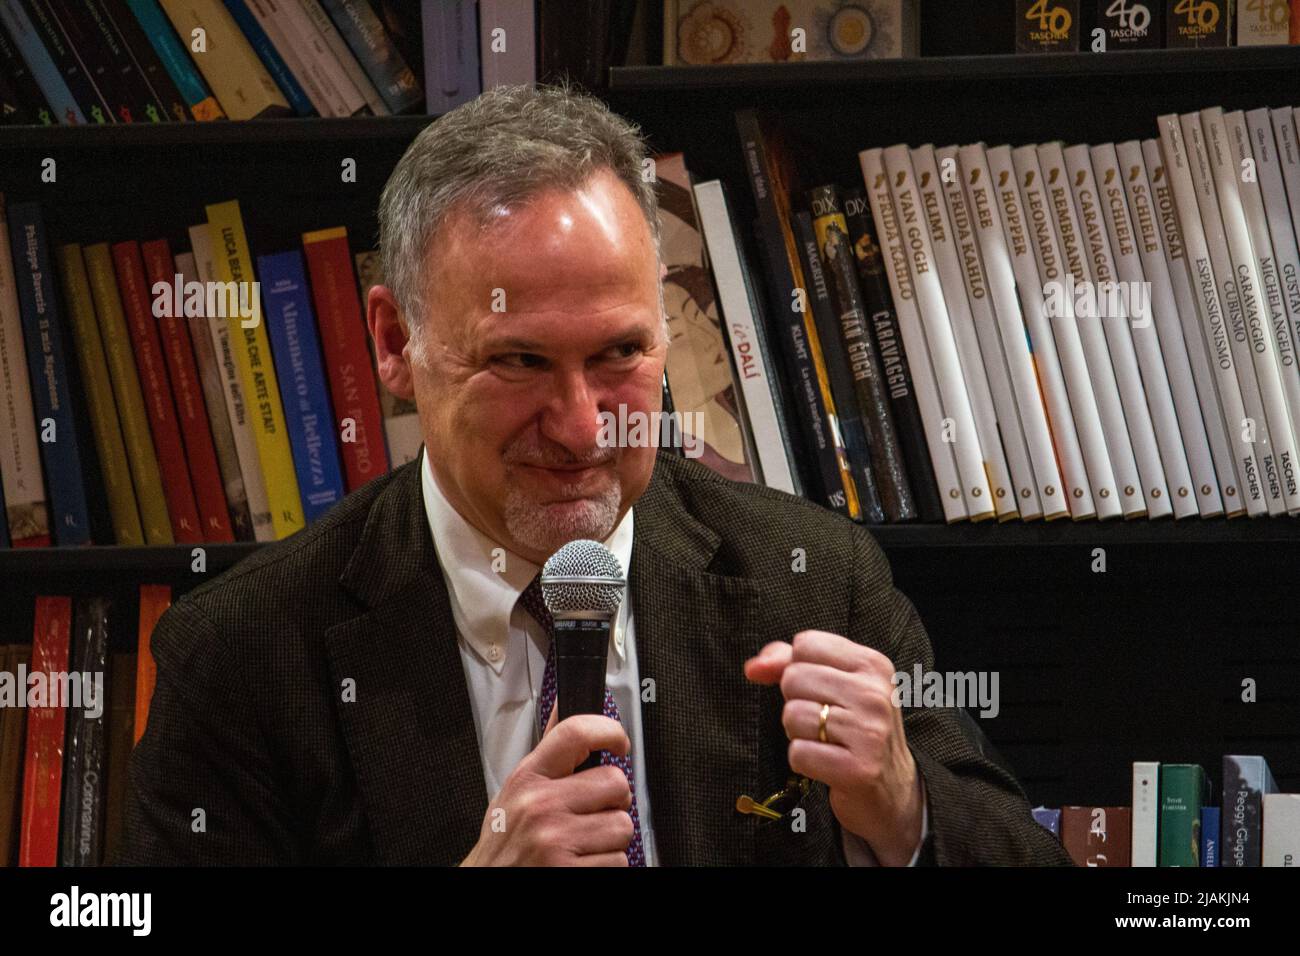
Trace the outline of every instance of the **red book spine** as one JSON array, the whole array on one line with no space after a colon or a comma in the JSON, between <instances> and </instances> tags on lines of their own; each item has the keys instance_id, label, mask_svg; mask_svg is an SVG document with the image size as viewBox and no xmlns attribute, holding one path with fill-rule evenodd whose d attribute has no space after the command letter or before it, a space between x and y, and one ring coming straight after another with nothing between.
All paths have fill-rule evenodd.
<instances>
[{"instance_id":1,"label":"red book spine","mask_svg":"<svg viewBox=\"0 0 1300 956\"><path fill-rule=\"evenodd\" d=\"M138 244L133 240L113 244L111 248L119 288L135 355L175 541L182 544L202 543L204 539L194 495L186 465L180 431L173 406L169 381L163 360L159 334L153 317Z\"/></svg>"},{"instance_id":2,"label":"red book spine","mask_svg":"<svg viewBox=\"0 0 1300 956\"><path fill-rule=\"evenodd\" d=\"M50 679L51 675L68 671L72 616L72 598L64 596L38 596L36 600L33 645L28 685L19 692L30 694L41 687L29 678L40 673L45 686L44 700L28 709L26 749L22 803L19 866L57 866L64 737L66 719L65 700L51 696L64 685L63 681Z\"/></svg>"},{"instance_id":3,"label":"red book spine","mask_svg":"<svg viewBox=\"0 0 1300 956\"><path fill-rule=\"evenodd\" d=\"M181 302L173 293L178 281L168 243L165 239L157 239L140 245L151 291L165 285L167 305L159 319L165 355L177 414L182 428L186 455L202 525L203 538L209 542L233 542L235 538L229 515L198 371Z\"/></svg>"},{"instance_id":4,"label":"red book spine","mask_svg":"<svg viewBox=\"0 0 1300 956\"><path fill-rule=\"evenodd\" d=\"M347 490L352 491L388 470L379 400L372 371L364 321L360 311L346 235L339 231L329 238L308 238L304 245L314 303L318 319L322 353L328 377ZM352 419L354 441L345 440L344 419Z\"/></svg>"}]
</instances>

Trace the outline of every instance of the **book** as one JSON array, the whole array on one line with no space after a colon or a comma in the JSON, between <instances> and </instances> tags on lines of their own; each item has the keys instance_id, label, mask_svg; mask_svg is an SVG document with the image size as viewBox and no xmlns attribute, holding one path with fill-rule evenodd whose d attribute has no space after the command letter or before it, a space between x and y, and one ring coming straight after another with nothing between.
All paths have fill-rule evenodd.
<instances>
[{"instance_id":1,"label":"book","mask_svg":"<svg viewBox=\"0 0 1300 956\"><path fill-rule=\"evenodd\" d=\"M27 719L28 708L15 706L3 708L3 719L0 723L0 867L16 865L19 845L22 787ZM28 645L10 645L3 649L7 652L2 670L14 675L24 672L29 668L32 647Z\"/></svg>"},{"instance_id":2,"label":"book","mask_svg":"<svg viewBox=\"0 0 1300 956\"><path fill-rule=\"evenodd\" d=\"M96 0L75 0L51 5L75 54L106 102L114 121L119 123L162 122L165 118L116 31L104 15L102 5Z\"/></svg>"},{"instance_id":3,"label":"book","mask_svg":"<svg viewBox=\"0 0 1300 956\"><path fill-rule=\"evenodd\" d=\"M420 414L413 398L400 398L392 393L379 377L379 359L375 353L373 340L367 335L362 335L370 352L370 360L374 368L374 381L379 399L379 409L384 421L384 438L388 447L388 460L394 468L420 457L420 449L424 447L424 433L420 426ZM377 248L364 252L358 252L354 258L357 268L357 282L361 295L362 325L366 322L365 314L370 297L370 290L384 282L384 267ZM664 395L668 396L668 376L664 375ZM368 401L370 393L363 384L359 386ZM356 382L364 382L363 378L357 377ZM670 403L663 408L669 410Z\"/></svg>"},{"instance_id":4,"label":"book","mask_svg":"<svg viewBox=\"0 0 1300 956\"><path fill-rule=\"evenodd\" d=\"M58 14L48 0L20 0L35 32L77 103L87 122L98 125L107 125L117 122L106 97L89 73L85 64L77 54L62 26Z\"/></svg>"},{"instance_id":5,"label":"book","mask_svg":"<svg viewBox=\"0 0 1300 956\"><path fill-rule=\"evenodd\" d=\"M258 272L263 278L267 325L276 367L305 517L309 523L320 517L345 495L325 377L301 252L295 250L257 257Z\"/></svg>"},{"instance_id":6,"label":"book","mask_svg":"<svg viewBox=\"0 0 1300 956\"><path fill-rule=\"evenodd\" d=\"M57 676L68 674L73 602L70 597L41 595L36 598L31 663L32 675L44 675L45 680L28 681L26 743L22 796L19 866L57 866L59 851L59 834L65 726L64 698L59 689L67 684Z\"/></svg>"},{"instance_id":7,"label":"book","mask_svg":"<svg viewBox=\"0 0 1300 956\"><path fill-rule=\"evenodd\" d=\"M139 610L137 636L137 668L135 678L135 693L133 728L134 744L138 744L146 729L149 710L156 681L156 666L151 650L151 636L158 621L170 606L172 600L170 586L146 584L139 587Z\"/></svg>"},{"instance_id":8,"label":"book","mask_svg":"<svg viewBox=\"0 0 1300 956\"><path fill-rule=\"evenodd\" d=\"M1262 856L1263 810L1263 797L1278 790L1270 768L1264 757L1257 755L1224 755L1223 763L1221 867L1260 867Z\"/></svg>"},{"instance_id":9,"label":"book","mask_svg":"<svg viewBox=\"0 0 1300 956\"><path fill-rule=\"evenodd\" d=\"M1160 810L1159 794L1160 776L1160 763L1150 761L1137 761L1132 764L1132 792L1130 857L1132 867L1154 867L1158 865L1159 840L1158 830Z\"/></svg>"},{"instance_id":10,"label":"book","mask_svg":"<svg viewBox=\"0 0 1300 956\"><path fill-rule=\"evenodd\" d=\"M277 30L293 53L296 62L303 71L303 77L311 77L308 88L312 95L324 98L316 104L323 114L341 117L357 115L367 111L366 102L361 92L351 80L313 21L306 7L298 0L258 0L258 6L266 11L267 25Z\"/></svg>"},{"instance_id":11,"label":"book","mask_svg":"<svg viewBox=\"0 0 1300 956\"><path fill-rule=\"evenodd\" d=\"M304 233L302 238L333 412L333 427L339 443L347 491L352 491L389 469L384 444L384 430L391 424L381 412L382 401L373 376L364 315L358 303L346 231L343 226ZM394 465L414 459L424 441L413 401L400 411L401 423L392 425L388 437Z\"/></svg>"},{"instance_id":12,"label":"book","mask_svg":"<svg viewBox=\"0 0 1300 956\"><path fill-rule=\"evenodd\" d=\"M4 525L12 546L47 547L50 541L49 508L46 497L30 375L25 360L23 321L17 291L4 196L0 192L0 396L4 414L0 418L0 485L5 503Z\"/></svg>"},{"instance_id":13,"label":"book","mask_svg":"<svg viewBox=\"0 0 1300 956\"><path fill-rule=\"evenodd\" d=\"M1262 867L1300 867L1300 793L1274 793L1263 795L1263 834Z\"/></svg>"},{"instance_id":14,"label":"book","mask_svg":"<svg viewBox=\"0 0 1300 956\"><path fill-rule=\"evenodd\" d=\"M206 206L213 249L214 274L217 281L252 287L251 293L240 293L240 308L247 306L252 314L244 319L237 309L228 310L227 321L235 360L240 370L244 394L250 403L250 415L260 463L265 482L275 537L280 540L303 528L305 523L279 391L266 330L263 324L249 249L237 199Z\"/></svg>"},{"instance_id":15,"label":"book","mask_svg":"<svg viewBox=\"0 0 1300 956\"><path fill-rule=\"evenodd\" d=\"M1218 807L1206 807L1201 808L1201 833L1200 866L1205 867L1218 867L1220 863L1219 852L1220 830L1220 812Z\"/></svg>"},{"instance_id":16,"label":"book","mask_svg":"<svg viewBox=\"0 0 1300 956\"><path fill-rule=\"evenodd\" d=\"M1015 52L1023 54L1074 52L1079 51L1082 28L1080 18L1079 0L1054 0L1051 6L1041 0L1016 0L1015 12L1016 18Z\"/></svg>"},{"instance_id":17,"label":"book","mask_svg":"<svg viewBox=\"0 0 1300 956\"><path fill-rule=\"evenodd\" d=\"M5 26L5 5L0 3L0 75L7 83L9 97L13 98L6 122L10 124L54 125L59 122L27 63L10 37Z\"/></svg>"},{"instance_id":18,"label":"book","mask_svg":"<svg viewBox=\"0 0 1300 956\"><path fill-rule=\"evenodd\" d=\"M1231 45L1231 32L1233 24L1233 0L1165 0L1165 47L1170 48L1201 48L1226 47Z\"/></svg>"},{"instance_id":19,"label":"book","mask_svg":"<svg viewBox=\"0 0 1300 956\"><path fill-rule=\"evenodd\" d=\"M299 4L324 42L327 49L341 68L347 80L361 96L365 104L363 110L373 115L389 115L390 111L365 71L318 0L298 0Z\"/></svg>"},{"instance_id":20,"label":"book","mask_svg":"<svg viewBox=\"0 0 1300 956\"><path fill-rule=\"evenodd\" d=\"M1234 45L1244 47L1288 44L1291 15L1291 0L1237 0L1234 39Z\"/></svg>"},{"instance_id":21,"label":"book","mask_svg":"<svg viewBox=\"0 0 1300 956\"><path fill-rule=\"evenodd\" d=\"M1095 4L1096 23L1098 28L1104 31L1103 52L1160 48L1164 46L1163 11L1161 0L1146 0L1142 2L1116 2L1112 0L1092 0ZM1097 36L1094 30L1091 36L1090 49L1097 53Z\"/></svg>"},{"instance_id":22,"label":"book","mask_svg":"<svg viewBox=\"0 0 1300 956\"><path fill-rule=\"evenodd\" d=\"M1063 846L1077 865L1084 867L1129 867L1131 859L1131 809L1127 807L1097 807L1067 806L1060 809L1060 838Z\"/></svg>"},{"instance_id":23,"label":"book","mask_svg":"<svg viewBox=\"0 0 1300 956\"><path fill-rule=\"evenodd\" d=\"M52 113L62 125L86 124L86 117L19 0L0 0L0 22L23 58Z\"/></svg>"},{"instance_id":24,"label":"book","mask_svg":"<svg viewBox=\"0 0 1300 956\"><path fill-rule=\"evenodd\" d=\"M151 122L186 122L191 118L183 96L168 72L164 63L124 0L90 0L97 14L116 32L117 40L123 47L145 86L151 99L145 107L145 117ZM160 114L154 115L155 108Z\"/></svg>"},{"instance_id":25,"label":"book","mask_svg":"<svg viewBox=\"0 0 1300 956\"><path fill-rule=\"evenodd\" d=\"M478 0L481 85L486 90L500 85L531 84L537 81L536 16L534 4L512 2L508 0Z\"/></svg>"},{"instance_id":26,"label":"book","mask_svg":"<svg viewBox=\"0 0 1300 956\"><path fill-rule=\"evenodd\" d=\"M445 113L477 96L482 90L479 75L480 42L476 4L468 0L422 0L422 18L424 25L424 87L427 113L434 115Z\"/></svg>"},{"instance_id":27,"label":"book","mask_svg":"<svg viewBox=\"0 0 1300 956\"><path fill-rule=\"evenodd\" d=\"M1061 810L1057 808L1036 807L1031 810L1035 821L1059 839L1060 835L1060 828Z\"/></svg>"},{"instance_id":28,"label":"book","mask_svg":"<svg viewBox=\"0 0 1300 956\"><path fill-rule=\"evenodd\" d=\"M134 742L135 679L137 663L135 652L115 651L110 654L106 754L104 860L107 865L115 865L124 828L125 806L128 788L128 765Z\"/></svg>"},{"instance_id":29,"label":"book","mask_svg":"<svg viewBox=\"0 0 1300 956\"><path fill-rule=\"evenodd\" d=\"M43 216L37 202L14 203L5 211L0 198L0 218L7 218L30 380L38 384L32 389L35 413L50 502L50 530L56 546L91 544L88 503L83 480L82 450L72 412L60 303L54 291L54 280Z\"/></svg>"},{"instance_id":30,"label":"book","mask_svg":"<svg viewBox=\"0 0 1300 956\"><path fill-rule=\"evenodd\" d=\"M380 95L390 113L399 114L417 109L423 97L419 82L385 28L379 17L366 0L320 0L323 6ZM474 50L472 61L467 55L463 62L467 71L472 66L473 78L466 86L478 86L478 40L476 23L471 22L470 43Z\"/></svg>"},{"instance_id":31,"label":"book","mask_svg":"<svg viewBox=\"0 0 1300 956\"><path fill-rule=\"evenodd\" d=\"M1209 780L1201 765L1164 763L1160 767L1159 797L1160 801L1159 828L1159 867L1196 867L1200 865L1200 846L1201 808L1209 804Z\"/></svg>"},{"instance_id":32,"label":"book","mask_svg":"<svg viewBox=\"0 0 1300 956\"><path fill-rule=\"evenodd\" d=\"M227 118L224 110L187 53L188 45L183 45L177 37L157 0L111 0L125 3L131 14L152 46L165 71L177 88L195 121L211 121Z\"/></svg>"},{"instance_id":33,"label":"book","mask_svg":"<svg viewBox=\"0 0 1300 956\"><path fill-rule=\"evenodd\" d=\"M59 864L63 866L97 866L103 861L105 802L104 794L106 729L105 673L107 669L109 600L100 596L77 597L73 606L70 658L72 679L81 674L82 696L79 706L68 705L63 777L62 820L59 837Z\"/></svg>"},{"instance_id":34,"label":"book","mask_svg":"<svg viewBox=\"0 0 1300 956\"><path fill-rule=\"evenodd\" d=\"M308 116L316 112L326 115L315 103L297 77L308 76L278 29L264 14L255 14L254 8L261 8L255 0L224 0L226 9L287 101L294 113L299 116Z\"/></svg>"},{"instance_id":35,"label":"book","mask_svg":"<svg viewBox=\"0 0 1300 956\"><path fill-rule=\"evenodd\" d=\"M761 294L741 246L724 185L716 179L694 185L701 227L718 292L721 320L725 322L734 365L755 446L755 468L764 484L794 495L802 492L792 457L797 454L791 440L785 410L786 400L776 376L761 304Z\"/></svg>"}]
</instances>

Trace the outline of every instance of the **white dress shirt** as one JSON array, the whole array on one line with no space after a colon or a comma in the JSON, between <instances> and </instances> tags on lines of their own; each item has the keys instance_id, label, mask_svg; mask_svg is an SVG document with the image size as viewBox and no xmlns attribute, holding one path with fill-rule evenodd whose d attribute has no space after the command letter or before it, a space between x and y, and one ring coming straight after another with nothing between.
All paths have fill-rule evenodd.
<instances>
[{"instance_id":1,"label":"white dress shirt","mask_svg":"<svg viewBox=\"0 0 1300 956\"><path fill-rule=\"evenodd\" d=\"M449 503L434 479L426 452L422 451L422 481L424 506L448 592L480 750L489 802L495 798L508 776L538 742L535 716L551 637L518 601L520 597L541 567L505 549L472 526ZM657 865L643 738L632 602L625 598L612 631L607 668L607 683L630 741L635 796L647 867ZM604 543L616 557L626 576L630 574L634 521L632 508ZM866 841L844 831L844 849L850 865L875 865L876 861ZM922 841L925 837L928 820L923 820Z\"/></svg>"}]
</instances>

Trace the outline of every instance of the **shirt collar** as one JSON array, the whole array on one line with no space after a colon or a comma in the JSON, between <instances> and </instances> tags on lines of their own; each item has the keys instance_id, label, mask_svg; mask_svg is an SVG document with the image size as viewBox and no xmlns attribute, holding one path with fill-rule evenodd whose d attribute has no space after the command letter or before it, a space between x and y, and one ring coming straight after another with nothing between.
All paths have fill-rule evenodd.
<instances>
[{"instance_id":1,"label":"shirt collar","mask_svg":"<svg viewBox=\"0 0 1300 956\"><path fill-rule=\"evenodd\" d=\"M510 551L472 526L448 501L433 476L425 448L421 454L422 497L435 548L447 584L453 618L459 632L479 656L499 673L504 668L512 612L521 594L541 569L538 565ZM604 543L616 557L626 576L629 572L634 530L633 509L629 508L623 519ZM620 656L625 652L621 633L616 633L615 650ZM626 596L619 617L619 625L626 616L627 601Z\"/></svg>"}]
</instances>

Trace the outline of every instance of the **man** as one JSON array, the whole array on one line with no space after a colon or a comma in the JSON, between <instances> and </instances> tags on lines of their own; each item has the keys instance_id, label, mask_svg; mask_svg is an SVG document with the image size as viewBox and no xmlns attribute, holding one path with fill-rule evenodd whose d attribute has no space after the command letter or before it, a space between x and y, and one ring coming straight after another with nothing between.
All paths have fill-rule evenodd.
<instances>
[{"instance_id":1,"label":"man","mask_svg":"<svg viewBox=\"0 0 1300 956\"><path fill-rule=\"evenodd\" d=\"M133 759L124 862L535 864L948 864L1069 862L1054 839L1035 823L1014 778L984 756L950 709L900 711L891 701L893 672L934 662L913 605L893 588L887 563L868 531L807 502L758 486L732 482L666 450L602 445L599 415L658 412L666 347L655 195L638 132L595 100L556 88L495 89L441 118L418 136L394 171L380 202L380 242L387 283L370 292L367 317L384 386L417 404L426 447L422 457L353 493L316 524L191 592L165 614L152 637L159 676L146 732ZM539 567L562 545L579 537L605 542L629 576L628 594L610 642L606 714L555 719L548 616L535 591ZM742 794L760 802L802 776L813 785L790 790L778 820L737 810ZM574 773L591 751L603 751L603 765Z\"/></svg>"}]
</instances>

